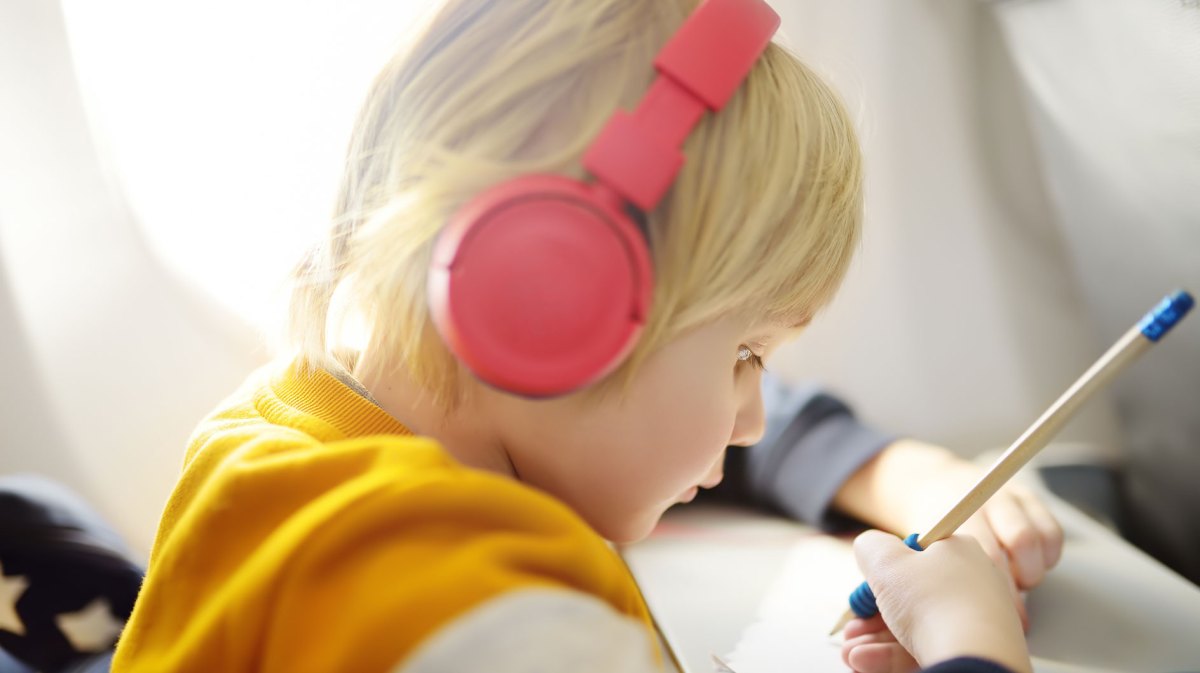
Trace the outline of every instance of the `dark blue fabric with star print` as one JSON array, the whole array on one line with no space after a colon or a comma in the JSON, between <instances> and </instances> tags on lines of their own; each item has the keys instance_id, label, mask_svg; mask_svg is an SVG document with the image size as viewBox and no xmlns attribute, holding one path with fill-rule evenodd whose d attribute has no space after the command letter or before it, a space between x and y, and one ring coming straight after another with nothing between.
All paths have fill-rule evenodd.
<instances>
[{"instance_id":1,"label":"dark blue fabric with star print","mask_svg":"<svg viewBox=\"0 0 1200 673\"><path fill-rule=\"evenodd\" d=\"M32 476L0 477L0 648L12 658L38 671L55 672L85 664L89 657L103 656L114 645L120 627L130 615L144 572L114 531L78 497L58 484Z\"/></svg>"}]
</instances>

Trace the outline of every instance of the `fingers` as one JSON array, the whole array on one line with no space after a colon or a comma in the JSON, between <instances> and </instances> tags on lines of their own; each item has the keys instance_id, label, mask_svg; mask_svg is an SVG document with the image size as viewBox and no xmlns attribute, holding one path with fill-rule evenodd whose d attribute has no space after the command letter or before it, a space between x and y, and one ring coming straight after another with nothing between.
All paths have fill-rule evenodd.
<instances>
[{"instance_id":1,"label":"fingers","mask_svg":"<svg viewBox=\"0 0 1200 673\"><path fill-rule=\"evenodd\" d=\"M1045 572L1045 563L1040 536L1036 528L1032 526L1026 513L1019 501L1011 497L995 497L985 510L988 521L997 538L1009 553L1018 587L1025 588L1036 586L1043 579Z\"/></svg>"},{"instance_id":2,"label":"fingers","mask_svg":"<svg viewBox=\"0 0 1200 673\"><path fill-rule=\"evenodd\" d=\"M997 538L995 533L985 514L980 512L968 519L959 530L958 534L972 537L978 542L995 566L1007 574L1011 573L1010 566L1010 559L1008 553L1002 544Z\"/></svg>"},{"instance_id":3,"label":"fingers","mask_svg":"<svg viewBox=\"0 0 1200 673\"><path fill-rule=\"evenodd\" d=\"M1028 632L1029 626L1029 620L1025 601L1015 578L1018 572L1014 562L1010 557L1009 553L998 539L984 512L980 512L969 519L960 530L964 534L974 538L980 545L996 567L1000 570L1009 588L1023 631Z\"/></svg>"},{"instance_id":4,"label":"fingers","mask_svg":"<svg viewBox=\"0 0 1200 673\"><path fill-rule=\"evenodd\" d=\"M888 629L881 615L878 614L868 619L855 618L848 622L843 632L843 639L848 640L864 634L874 633Z\"/></svg>"},{"instance_id":5,"label":"fingers","mask_svg":"<svg viewBox=\"0 0 1200 673\"><path fill-rule=\"evenodd\" d=\"M868 530L859 535L854 541L854 550L856 561L860 570L869 581L881 572L885 572L897 555L905 553L916 553L910 549L896 536L877 530Z\"/></svg>"},{"instance_id":6,"label":"fingers","mask_svg":"<svg viewBox=\"0 0 1200 673\"><path fill-rule=\"evenodd\" d=\"M1061 553L1061 532L1053 518L1039 503L1028 503L1014 492L998 494L984 509L984 513L995 537L1007 552L1012 564L1017 587L1021 589L1030 589L1042 581L1049 566L1048 557L1053 556L1054 562Z\"/></svg>"},{"instance_id":7,"label":"fingers","mask_svg":"<svg viewBox=\"0 0 1200 673\"><path fill-rule=\"evenodd\" d=\"M915 670L919 667L915 659L899 644L891 633L885 629L872 633L864 634L844 642L842 650L842 658L844 663L858 673L908 673Z\"/></svg>"},{"instance_id":8,"label":"fingers","mask_svg":"<svg viewBox=\"0 0 1200 673\"><path fill-rule=\"evenodd\" d=\"M924 553L907 548L897 537L870 530L855 539L855 558L874 591L880 612L888 627L885 631L869 620L860 623L842 649L846 662L858 671L869 673L911 670L910 662L896 648L901 647L925 665L965 655L990 658L1026 669L1027 649L1013 605L1014 595L1000 572L973 537L952 536L931 545Z\"/></svg>"},{"instance_id":9,"label":"fingers","mask_svg":"<svg viewBox=\"0 0 1200 673\"><path fill-rule=\"evenodd\" d=\"M1031 492L1020 490L1014 494L1019 500L1030 521L1037 530L1040 536L1045 568L1049 569L1055 566L1061 558L1064 539L1064 533L1060 524L1041 499Z\"/></svg>"},{"instance_id":10,"label":"fingers","mask_svg":"<svg viewBox=\"0 0 1200 673\"><path fill-rule=\"evenodd\" d=\"M1025 634L1029 632L1030 624L1030 620L1026 603L1026 597L1024 592L1015 592L1015 603L1022 630Z\"/></svg>"}]
</instances>

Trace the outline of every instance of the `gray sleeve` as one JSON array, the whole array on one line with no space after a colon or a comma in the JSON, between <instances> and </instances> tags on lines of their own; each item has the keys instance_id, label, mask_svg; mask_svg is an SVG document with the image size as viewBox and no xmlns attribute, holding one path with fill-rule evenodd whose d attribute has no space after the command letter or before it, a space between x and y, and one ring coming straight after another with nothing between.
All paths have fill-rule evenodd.
<instances>
[{"instance_id":1,"label":"gray sleeve","mask_svg":"<svg viewBox=\"0 0 1200 673\"><path fill-rule=\"evenodd\" d=\"M766 426L763 438L757 444L747 447L730 447L726 460L726 478L715 497L774 508L789 516L828 529L844 528L852 520L830 508L834 495L851 475L893 441L894 437L882 433L859 422L846 404L812 384L790 387L774 378L764 376L764 403L766 410Z\"/></svg>"}]
</instances>

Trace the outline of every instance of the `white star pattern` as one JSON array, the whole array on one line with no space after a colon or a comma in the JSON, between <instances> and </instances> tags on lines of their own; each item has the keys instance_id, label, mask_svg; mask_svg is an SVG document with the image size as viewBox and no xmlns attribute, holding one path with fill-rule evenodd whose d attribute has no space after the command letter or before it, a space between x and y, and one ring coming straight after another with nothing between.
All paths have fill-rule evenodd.
<instances>
[{"instance_id":1,"label":"white star pattern","mask_svg":"<svg viewBox=\"0 0 1200 673\"><path fill-rule=\"evenodd\" d=\"M11 632L17 635L25 635L25 626L16 611L16 604L20 597L28 586L29 582L25 577L21 576L8 577L3 574L3 567L0 563L0 628Z\"/></svg>"},{"instance_id":2,"label":"white star pattern","mask_svg":"<svg viewBox=\"0 0 1200 673\"><path fill-rule=\"evenodd\" d=\"M77 652L99 652L108 649L116 640L124 625L113 616L107 599L98 597L76 612L59 614L55 618L56 623L64 636Z\"/></svg>"}]
</instances>

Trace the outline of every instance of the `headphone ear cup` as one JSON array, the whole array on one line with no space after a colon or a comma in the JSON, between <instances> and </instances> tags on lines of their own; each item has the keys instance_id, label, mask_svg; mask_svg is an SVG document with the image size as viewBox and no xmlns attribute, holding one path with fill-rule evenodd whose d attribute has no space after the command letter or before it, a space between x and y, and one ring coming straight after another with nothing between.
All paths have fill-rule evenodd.
<instances>
[{"instance_id":1,"label":"headphone ear cup","mask_svg":"<svg viewBox=\"0 0 1200 673\"><path fill-rule=\"evenodd\" d=\"M529 397L561 395L588 385L613 370L634 346L648 314L653 288L653 273L647 244L637 225L594 187L559 175L524 176L492 188L472 199L457 212L436 243L429 276L429 294L432 318L452 353L483 381L498 388Z\"/></svg>"}]
</instances>

